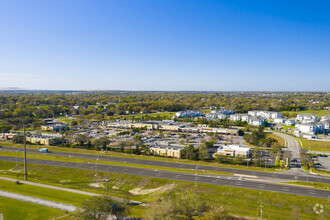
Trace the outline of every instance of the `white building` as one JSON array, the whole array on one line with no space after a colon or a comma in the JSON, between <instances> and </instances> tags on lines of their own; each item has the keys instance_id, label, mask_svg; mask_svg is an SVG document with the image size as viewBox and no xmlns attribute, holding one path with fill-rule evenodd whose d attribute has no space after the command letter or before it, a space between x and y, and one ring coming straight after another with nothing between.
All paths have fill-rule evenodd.
<instances>
[{"instance_id":1,"label":"white building","mask_svg":"<svg viewBox=\"0 0 330 220\"><path fill-rule=\"evenodd\" d=\"M238 120L245 121L250 121L248 120L252 118L252 116L243 114L234 114L230 116L230 119L233 121L240 121Z\"/></svg>"},{"instance_id":2,"label":"white building","mask_svg":"<svg viewBox=\"0 0 330 220\"><path fill-rule=\"evenodd\" d=\"M258 116L257 117L253 117L250 119L249 119L248 123L255 126L265 125L266 121L266 119L262 117Z\"/></svg>"},{"instance_id":3,"label":"white building","mask_svg":"<svg viewBox=\"0 0 330 220\"><path fill-rule=\"evenodd\" d=\"M321 123L311 122L308 123L298 124L296 126L301 133L308 134L314 134L323 133L324 131L324 127L325 125Z\"/></svg>"},{"instance_id":4,"label":"white building","mask_svg":"<svg viewBox=\"0 0 330 220\"><path fill-rule=\"evenodd\" d=\"M269 119L282 118L283 117L282 113L275 112L271 111L264 111L254 110L250 110L252 111L248 111L248 115L254 116L255 117L259 116L264 118Z\"/></svg>"},{"instance_id":5,"label":"white building","mask_svg":"<svg viewBox=\"0 0 330 220\"><path fill-rule=\"evenodd\" d=\"M227 115L229 115L234 114L234 110L228 109L223 108L225 107L220 107L220 109L211 111L211 113L219 114L220 113Z\"/></svg>"},{"instance_id":6,"label":"white building","mask_svg":"<svg viewBox=\"0 0 330 220\"><path fill-rule=\"evenodd\" d=\"M285 121L285 125L292 126L294 126L296 124L295 120L292 120L290 119Z\"/></svg>"},{"instance_id":7,"label":"white building","mask_svg":"<svg viewBox=\"0 0 330 220\"><path fill-rule=\"evenodd\" d=\"M302 114L298 114L296 118L297 121L304 123L316 122L320 119L317 118L319 117L313 114L305 113L300 113Z\"/></svg>"},{"instance_id":8,"label":"white building","mask_svg":"<svg viewBox=\"0 0 330 220\"><path fill-rule=\"evenodd\" d=\"M330 115L324 115L326 116L322 116L321 121L325 121L329 120L330 122Z\"/></svg>"},{"instance_id":9,"label":"white building","mask_svg":"<svg viewBox=\"0 0 330 220\"><path fill-rule=\"evenodd\" d=\"M189 117L194 117L203 116L203 112L190 110L185 110L187 111L180 111L176 113L176 117L182 118Z\"/></svg>"},{"instance_id":10,"label":"white building","mask_svg":"<svg viewBox=\"0 0 330 220\"><path fill-rule=\"evenodd\" d=\"M250 148L246 147L240 147L240 145L223 145L218 148L217 153L219 155L232 156L236 157L237 156L250 157L251 152L252 152Z\"/></svg>"},{"instance_id":11,"label":"white building","mask_svg":"<svg viewBox=\"0 0 330 220\"><path fill-rule=\"evenodd\" d=\"M283 118L275 118L274 121L275 123L279 123L283 124L285 121L285 119Z\"/></svg>"},{"instance_id":12,"label":"white building","mask_svg":"<svg viewBox=\"0 0 330 220\"><path fill-rule=\"evenodd\" d=\"M209 118L222 119L226 119L227 117L227 115L222 113L210 113L205 115L207 116L205 117Z\"/></svg>"}]
</instances>

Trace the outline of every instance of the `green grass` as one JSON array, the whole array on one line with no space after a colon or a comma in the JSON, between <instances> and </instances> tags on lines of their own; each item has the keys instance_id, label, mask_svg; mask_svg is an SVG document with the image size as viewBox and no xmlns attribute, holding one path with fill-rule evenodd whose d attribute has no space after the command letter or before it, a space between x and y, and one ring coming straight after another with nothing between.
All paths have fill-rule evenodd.
<instances>
[{"instance_id":1,"label":"green grass","mask_svg":"<svg viewBox=\"0 0 330 220\"><path fill-rule=\"evenodd\" d=\"M25 202L17 200L4 197L0 197L0 211L3 215L5 220L7 219L14 220L22 220L20 219L29 220L44 220L51 219L67 215L64 211L52 208L27 202Z\"/></svg>"},{"instance_id":2,"label":"green grass","mask_svg":"<svg viewBox=\"0 0 330 220\"><path fill-rule=\"evenodd\" d=\"M320 118L325 115L330 115L330 112L326 110L306 110L302 111L281 111L282 115L283 113L284 115L289 114L289 117L295 117L299 114L304 113L309 113L314 114L318 116Z\"/></svg>"},{"instance_id":3,"label":"green grass","mask_svg":"<svg viewBox=\"0 0 330 220\"><path fill-rule=\"evenodd\" d=\"M155 166L138 164L126 163L119 162L107 161L98 160L97 163L100 164L104 164L120 166L133 167L139 168L163 170L177 172L192 173L196 173L196 171L191 169L170 168L164 167ZM59 156L55 156L51 155L51 153L44 155L46 154L39 154L27 153L27 157L31 159L40 159L47 160L62 161L66 162L83 163L95 163L96 165L96 160L80 158L71 157ZM232 173L217 171L201 170L197 170L198 175L199 174L218 175L233 175ZM1 151L0 154L2 156L20 157L24 157L24 153L22 152L7 152Z\"/></svg>"},{"instance_id":4,"label":"green grass","mask_svg":"<svg viewBox=\"0 0 330 220\"><path fill-rule=\"evenodd\" d=\"M275 134L268 134L267 132L266 137L268 138L272 138L278 141L279 145L282 146L286 146L286 143L285 139Z\"/></svg>"},{"instance_id":5,"label":"green grass","mask_svg":"<svg viewBox=\"0 0 330 220\"><path fill-rule=\"evenodd\" d=\"M282 182L288 184L300 185L304 186L308 186L312 187L316 189L326 190L330 191L330 184L325 183L311 182L297 181L293 181L295 182Z\"/></svg>"},{"instance_id":6,"label":"green grass","mask_svg":"<svg viewBox=\"0 0 330 220\"><path fill-rule=\"evenodd\" d=\"M304 148L310 151L328 152L330 152L330 141L318 141L308 140L303 138L299 138L299 139L302 143Z\"/></svg>"},{"instance_id":7,"label":"green grass","mask_svg":"<svg viewBox=\"0 0 330 220\"><path fill-rule=\"evenodd\" d=\"M291 129L289 130L294 129L297 128L295 126L283 125L283 130L286 130Z\"/></svg>"},{"instance_id":8,"label":"green grass","mask_svg":"<svg viewBox=\"0 0 330 220\"><path fill-rule=\"evenodd\" d=\"M105 152L75 148L67 148L51 146L46 147L51 151L69 152L74 153L97 154L108 156L113 156L117 157L130 158L146 160L151 160L168 162L179 163L183 163L197 165L213 166L220 167L239 169L259 171L264 172L264 168L256 167L247 167L242 165L220 164L214 161L207 162L203 161L197 161L181 159L161 157L155 156L137 155L111 151ZM23 144L17 144L12 142L6 141L0 141L0 145L7 147L23 148ZM45 146L27 145L27 148L32 149L39 149ZM276 168L275 168L269 168L266 172L282 172Z\"/></svg>"},{"instance_id":9,"label":"green grass","mask_svg":"<svg viewBox=\"0 0 330 220\"><path fill-rule=\"evenodd\" d=\"M89 198L90 196L75 193L58 190L41 187L25 184L16 184L16 182L9 181L3 180L0 179L0 190L11 192L43 199L67 204L78 205L83 201Z\"/></svg>"},{"instance_id":10,"label":"green grass","mask_svg":"<svg viewBox=\"0 0 330 220\"><path fill-rule=\"evenodd\" d=\"M329 219L330 215L328 211L330 207L328 201L324 199L301 196L271 192L246 189L205 184L198 184L196 189L194 183L188 182L161 179L103 172L98 172L96 177L94 171L48 166L44 166L31 164L28 166L29 176L29 180L48 184L62 186L61 180L67 180L65 187L100 193L104 193L104 188L95 188L89 184L93 182L98 182L108 177L110 180L109 184L110 188L109 194L112 196L123 197L128 197L135 200L147 202L157 201L160 195L168 195L168 190L161 191L143 195L133 195L128 191L135 188L150 189L166 186L173 185L174 189L181 192L193 192L199 194L205 202L211 205L216 205L223 206L233 215L256 217L257 219L261 200L263 204L264 219L295 219L298 212L300 219L318 219L318 216L313 213L313 206L318 203L324 205L324 210L326 211L323 215L323 219ZM24 177L21 173L23 168L22 164L15 168L15 162L6 162L0 161L0 174L3 176L16 177L18 173L19 178ZM134 207L130 216L137 217L142 217L147 210L145 207Z\"/></svg>"}]
</instances>

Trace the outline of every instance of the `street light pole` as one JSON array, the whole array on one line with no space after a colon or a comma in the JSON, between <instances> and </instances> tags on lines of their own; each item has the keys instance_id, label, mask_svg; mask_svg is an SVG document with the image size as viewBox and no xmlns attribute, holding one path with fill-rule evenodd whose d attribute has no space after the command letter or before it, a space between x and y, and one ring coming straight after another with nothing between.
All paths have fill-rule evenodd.
<instances>
[{"instance_id":1,"label":"street light pole","mask_svg":"<svg viewBox=\"0 0 330 220\"><path fill-rule=\"evenodd\" d=\"M23 138L24 144L24 180L27 180L27 166L26 151L26 135L25 124L24 126L24 140Z\"/></svg>"}]
</instances>

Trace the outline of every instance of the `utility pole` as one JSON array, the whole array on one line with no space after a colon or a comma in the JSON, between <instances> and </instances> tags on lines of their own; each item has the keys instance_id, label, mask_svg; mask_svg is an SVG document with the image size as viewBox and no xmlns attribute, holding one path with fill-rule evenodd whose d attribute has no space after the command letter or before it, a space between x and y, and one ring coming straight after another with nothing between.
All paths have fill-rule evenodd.
<instances>
[{"instance_id":1,"label":"utility pole","mask_svg":"<svg viewBox=\"0 0 330 220\"><path fill-rule=\"evenodd\" d=\"M262 211L263 213L262 207L263 209L262 200L261 202L260 209L261 207L260 213L261 217L259 218L262 220L262 213L263 215Z\"/></svg>"},{"instance_id":2,"label":"utility pole","mask_svg":"<svg viewBox=\"0 0 330 220\"><path fill-rule=\"evenodd\" d=\"M106 183L106 197L108 197L108 183L109 181L108 176L105 181Z\"/></svg>"},{"instance_id":3,"label":"utility pole","mask_svg":"<svg viewBox=\"0 0 330 220\"><path fill-rule=\"evenodd\" d=\"M24 180L27 180L27 166L26 151L26 135L25 124L24 126L24 141L23 139L24 143Z\"/></svg>"}]
</instances>

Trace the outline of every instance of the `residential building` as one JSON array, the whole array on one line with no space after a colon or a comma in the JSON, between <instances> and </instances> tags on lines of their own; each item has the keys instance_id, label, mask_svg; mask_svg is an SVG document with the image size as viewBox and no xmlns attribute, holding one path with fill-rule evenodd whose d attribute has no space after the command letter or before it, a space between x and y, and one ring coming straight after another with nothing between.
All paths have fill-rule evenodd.
<instances>
[{"instance_id":1,"label":"residential building","mask_svg":"<svg viewBox=\"0 0 330 220\"><path fill-rule=\"evenodd\" d=\"M252 116L244 114L234 114L230 116L230 119L233 121L240 121L238 120L245 121L250 121L248 120L252 118Z\"/></svg>"},{"instance_id":2,"label":"residential building","mask_svg":"<svg viewBox=\"0 0 330 220\"><path fill-rule=\"evenodd\" d=\"M321 121L325 121L330 120L330 115L324 115L326 116L322 116Z\"/></svg>"},{"instance_id":3,"label":"residential building","mask_svg":"<svg viewBox=\"0 0 330 220\"><path fill-rule=\"evenodd\" d=\"M42 125L41 128L42 131L60 131L64 130L67 126L62 124L52 124L48 125Z\"/></svg>"},{"instance_id":4,"label":"residential building","mask_svg":"<svg viewBox=\"0 0 330 220\"><path fill-rule=\"evenodd\" d=\"M289 119L285 121L285 125L292 126L294 126L296 124L295 120Z\"/></svg>"},{"instance_id":5,"label":"residential building","mask_svg":"<svg viewBox=\"0 0 330 220\"><path fill-rule=\"evenodd\" d=\"M211 111L211 113L218 114L222 114L229 115L234 114L234 110L228 109L223 108L225 107L220 107L220 109Z\"/></svg>"},{"instance_id":6,"label":"residential building","mask_svg":"<svg viewBox=\"0 0 330 220\"><path fill-rule=\"evenodd\" d=\"M274 122L277 123L281 123L282 125L285 121L285 119L283 118L274 118Z\"/></svg>"},{"instance_id":7,"label":"residential building","mask_svg":"<svg viewBox=\"0 0 330 220\"><path fill-rule=\"evenodd\" d=\"M228 118L227 117L227 115L223 113L210 113L205 115L207 116L205 117L209 118L220 119L220 120Z\"/></svg>"},{"instance_id":8,"label":"residential building","mask_svg":"<svg viewBox=\"0 0 330 220\"><path fill-rule=\"evenodd\" d=\"M187 110L185 111L180 111L176 113L176 117L180 118L191 117L196 117L205 115L202 113L204 112L191 110Z\"/></svg>"},{"instance_id":9,"label":"residential building","mask_svg":"<svg viewBox=\"0 0 330 220\"><path fill-rule=\"evenodd\" d=\"M257 117L253 117L250 119L249 119L248 123L255 126L265 125L266 123L266 119L262 117L258 116Z\"/></svg>"},{"instance_id":10,"label":"residential building","mask_svg":"<svg viewBox=\"0 0 330 220\"><path fill-rule=\"evenodd\" d=\"M304 123L316 122L320 119L317 118L319 117L313 114L307 113L300 113L302 114L298 114L296 118L297 121Z\"/></svg>"},{"instance_id":11,"label":"residential building","mask_svg":"<svg viewBox=\"0 0 330 220\"><path fill-rule=\"evenodd\" d=\"M296 126L301 133L308 134L314 134L323 133L324 131L324 124L315 122L308 122L310 123L297 124Z\"/></svg>"},{"instance_id":12,"label":"residential building","mask_svg":"<svg viewBox=\"0 0 330 220\"><path fill-rule=\"evenodd\" d=\"M250 110L252 111L248 111L248 115L254 116L255 117L259 116L264 118L269 119L282 118L283 117L282 113L270 111L264 111L254 110Z\"/></svg>"}]
</instances>

